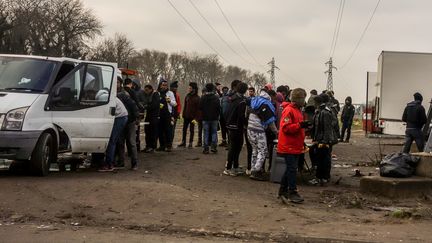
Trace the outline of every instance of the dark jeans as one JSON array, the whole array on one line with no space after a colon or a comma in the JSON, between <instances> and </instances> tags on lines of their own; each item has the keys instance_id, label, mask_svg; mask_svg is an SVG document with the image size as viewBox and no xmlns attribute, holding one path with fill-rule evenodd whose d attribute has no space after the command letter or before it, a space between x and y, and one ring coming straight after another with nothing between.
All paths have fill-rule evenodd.
<instances>
[{"instance_id":1,"label":"dark jeans","mask_svg":"<svg viewBox=\"0 0 432 243\"><path fill-rule=\"evenodd\" d=\"M125 157L125 142L128 152L129 157L130 155L131 161L131 166L133 167L137 165L138 163L138 151L136 143L136 125L134 122L126 124L122 135L117 143L117 150L118 156L119 161L118 161L120 166L124 165Z\"/></svg>"},{"instance_id":2,"label":"dark jeans","mask_svg":"<svg viewBox=\"0 0 432 243\"><path fill-rule=\"evenodd\" d=\"M248 135L247 134L247 130L245 130L244 134L244 138L246 143L247 153L247 169L250 170L251 170L252 151L252 146L250 142L249 141Z\"/></svg>"},{"instance_id":3,"label":"dark jeans","mask_svg":"<svg viewBox=\"0 0 432 243\"><path fill-rule=\"evenodd\" d=\"M411 128L407 128L405 132L405 142L403 150L404 153L409 153L411 148L412 142L415 141L419 152L423 152L425 144L424 135L423 137L422 131L421 129Z\"/></svg>"},{"instance_id":4,"label":"dark jeans","mask_svg":"<svg viewBox=\"0 0 432 243\"><path fill-rule=\"evenodd\" d=\"M224 141L228 140L227 139L227 133L228 131L226 127L226 123L224 118L223 115L221 115L219 120L220 124L222 139Z\"/></svg>"},{"instance_id":5,"label":"dark jeans","mask_svg":"<svg viewBox=\"0 0 432 243\"><path fill-rule=\"evenodd\" d=\"M198 121L198 144L202 144L203 136L202 131L203 133L203 121Z\"/></svg>"},{"instance_id":6,"label":"dark jeans","mask_svg":"<svg viewBox=\"0 0 432 243\"><path fill-rule=\"evenodd\" d=\"M244 137L243 131L242 129L240 130L228 130L228 138L229 142L228 149L228 153L226 169L237 168L239 167L239 159L240 153L242 149Z\"/></svg>"},{"instance_id":7,"label":"dark jeans","mask_svg":"<svg viewBox=\"0 0 432 243\"><path fill-rule=\"evenodd\" d=\"M204 139L204 147L205 149L209 148L210 144L214 149L217 145L217 131L218 121L216 120L214 121L203 121Z\"/></svg>"},{"instance_id":8,"label":"dark jeans","mask_svg":"<svg viewBox=\"0 0 432 243\"><path fill-rule=\"evenodd\" d=\"M302 172L306 162L305 159L305 155L304 153L299 155L298 164L298 171L301 172Z\"/></svg>"},{"instance_id":9,"label":"dark jeans","mask_svg":"<svg viewBox=\"0 0 432 243\"><path fill-rule=\"evenodd\" d=\"M186 143L187 135L187 130L190 124L190 136L189 143L191 144L193 143L194 131L195 125L192 121L194 120L192 119L184 118L182 138L182 143L184 144Z\"/></svg>"},{"instance_id":10,"label":"dark jeans","mask_svg":"<svg viewBox=\"0 0 432 243\"><path fill-rule=\"evenodd\" d=\"M168 148L172 148L172 138L173 125L171 122L171 117L160 117L158 126L159 138L160 147L163 149Z\"/></svg>"},{"instance_id":11,"label":"dark jeans","mask_svg":"<svg viewBox=\"0 0 432 243\"><path fill-rule=\"evenodd\" d=\"M296 182L296 178L298 165L299 155L289 154L282 154L284 155L280 155L285 159L286 168L285 172L281 180L281 186L280 184L281 191L287 192L286 191L290 190L294 191L297 190Z\"/></svg>"},{"instance_id":12,"label":"dark jeans","mask_svg":"<svg viewBox=\"0 0 432 243\"><path fill-rule=\"evenodd\" d=\"M347 121L343 121L342 125L341 134L341 138L339 139L344 140L345 130L347 133L346 141L349 141L351 134L351 128L352 124Z\"/></svg>"},{"instance_id":13,"label":"dark jeans","mask_svg":"<svg viewBox=\"0 0 432 243\"><path fill-rule=\"evenodd\" d=\"M146 124L144 128L145 132L146 148L150 148L155 149L157 148L158 128L158 125L159 121L158 117L150 117L144 120L150 124Z\"/></svg>"},{"instance_id":14,"label":"dark jeans","mask_svg":"<svg viewBox=\"0 0 432 243\"><path fill-rule=\"evenodd\" d=\"M121 117L115 118L109 141L107 146L106 155L105 159L104 166L113 166L115 154L116 144L123 131L128 119L126 115L125 117Z\"/></svg>"},{"instance_id":15,"label":"dark jeans","mask_svg":"<svg viewBox=\"0 0 432 243\"><path fill-rule=\"evenodd\" d=\"M316 167L318 163L317 154L318 145L317 144L313 144L313 145L309 147L309 154L312 166L312 167Z\"/></svg>"},{"instance_id":16,"label":"dark jeans","mask_svg":"<svg viewBox=\"0 0 432 243\"><path fill-rule=\"evenodd\" d=\"M317 164L316 177L319 179L324 179L329 180L331 176L330 177L331 167L331 147L321 147L320 149L319 145L316 150L316 156Z\"/></svg>"}]
</instances>

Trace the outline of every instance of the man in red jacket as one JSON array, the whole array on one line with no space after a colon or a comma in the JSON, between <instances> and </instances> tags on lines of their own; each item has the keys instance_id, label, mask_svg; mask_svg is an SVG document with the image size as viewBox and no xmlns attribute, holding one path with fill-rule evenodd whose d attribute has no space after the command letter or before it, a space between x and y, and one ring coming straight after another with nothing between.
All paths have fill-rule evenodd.
<instances>
[{"instance_id":1,"label":"man in red jacket","mask_svg":"<svg viewBox=\"0 0 432 243\"><path fill-rule=\"evenodd\" d=\"M278 144L277 149L278 155L285 159L286 166L286 170L282 178L279 191L279 196L284 203L291 202L296 203L300 203L305 200L298 194L296 184L296 176L299 158L300 154L304 153L304 144L305 134L304 129L310 125L310 122L303 120L301 109L305 104L306 93L304 89L299 88L292 90L290 99L292 103L286 102L282 103L283 110L280 122L280 126L278 138Z\"/></svg>"}]
</instances>

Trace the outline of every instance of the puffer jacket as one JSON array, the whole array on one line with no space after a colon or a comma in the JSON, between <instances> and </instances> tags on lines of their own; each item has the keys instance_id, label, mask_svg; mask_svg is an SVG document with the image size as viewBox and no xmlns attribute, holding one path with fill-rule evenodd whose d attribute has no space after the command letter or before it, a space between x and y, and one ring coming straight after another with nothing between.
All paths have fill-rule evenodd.
<instances>
[{"instance_id":1,"label":"puffer jacket","mask_svg":"<svg viewBox=\"0 0 432 243\"><path fill-rule=\"evenodd\" d=\"M285 102L281 105L283 109L279 129L277 149L277 153L282 155L285 154L302 154L304 151L304 144L305 134L304 129L300 127L300 124L303 120L303 116L301 110L297 106L292 103Z\"/></svg>"}]
</instances>

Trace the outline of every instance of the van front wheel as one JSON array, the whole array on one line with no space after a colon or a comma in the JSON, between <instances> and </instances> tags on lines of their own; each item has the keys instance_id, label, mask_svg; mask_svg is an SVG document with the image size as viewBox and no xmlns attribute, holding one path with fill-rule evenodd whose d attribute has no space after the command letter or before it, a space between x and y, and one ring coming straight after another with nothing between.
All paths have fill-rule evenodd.
<instances>
[{"instance_id":1,"label":"van front wheel","mask_svg":"<svg viewBox=\"0 0 432 243\"><path fill-rule=\"evenodd\" d=\"M30 163L31 165L31 169L32 173L38 176L44 176L48 175L51 163L55 162L56 153L55 149L54 140L52 135L48 133L43 133L39 139L34 150L32 154Z\"/></svg>"}]
</instances>

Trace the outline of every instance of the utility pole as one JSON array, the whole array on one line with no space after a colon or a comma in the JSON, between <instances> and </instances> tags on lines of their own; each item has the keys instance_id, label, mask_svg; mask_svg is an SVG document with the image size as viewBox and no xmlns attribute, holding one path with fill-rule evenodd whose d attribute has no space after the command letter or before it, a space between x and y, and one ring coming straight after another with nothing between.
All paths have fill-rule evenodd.
<instances>
[{"instance_id":1,"label":"utility pole","mask_svg":"<svg viewBox=\"0 0 432 243\"><path fill-rule=\"evenodd\" d=\"M329 61L324 64L328 65L328 70L324 72L328 75L327 80L327 88L325 88L329 91L333 91L333 79L332 75L333 69L337 70L337 68L333 66L332 57L330 57Z\"/></svg>"},{"instance_id":2,"label":"utility pole","mask_svg":"<svg viewBox=\"0 0 432 243\"><path fill-rule=\"evenodd\" d=\"M275 64L275 61L274 56L271 61L267 64L270 66L270 70L268 71L267 71L270 75L270 82L274 88L275 84L275 71L276 69L280 70L279 69Z\"/></svg>"}]
</instances>

